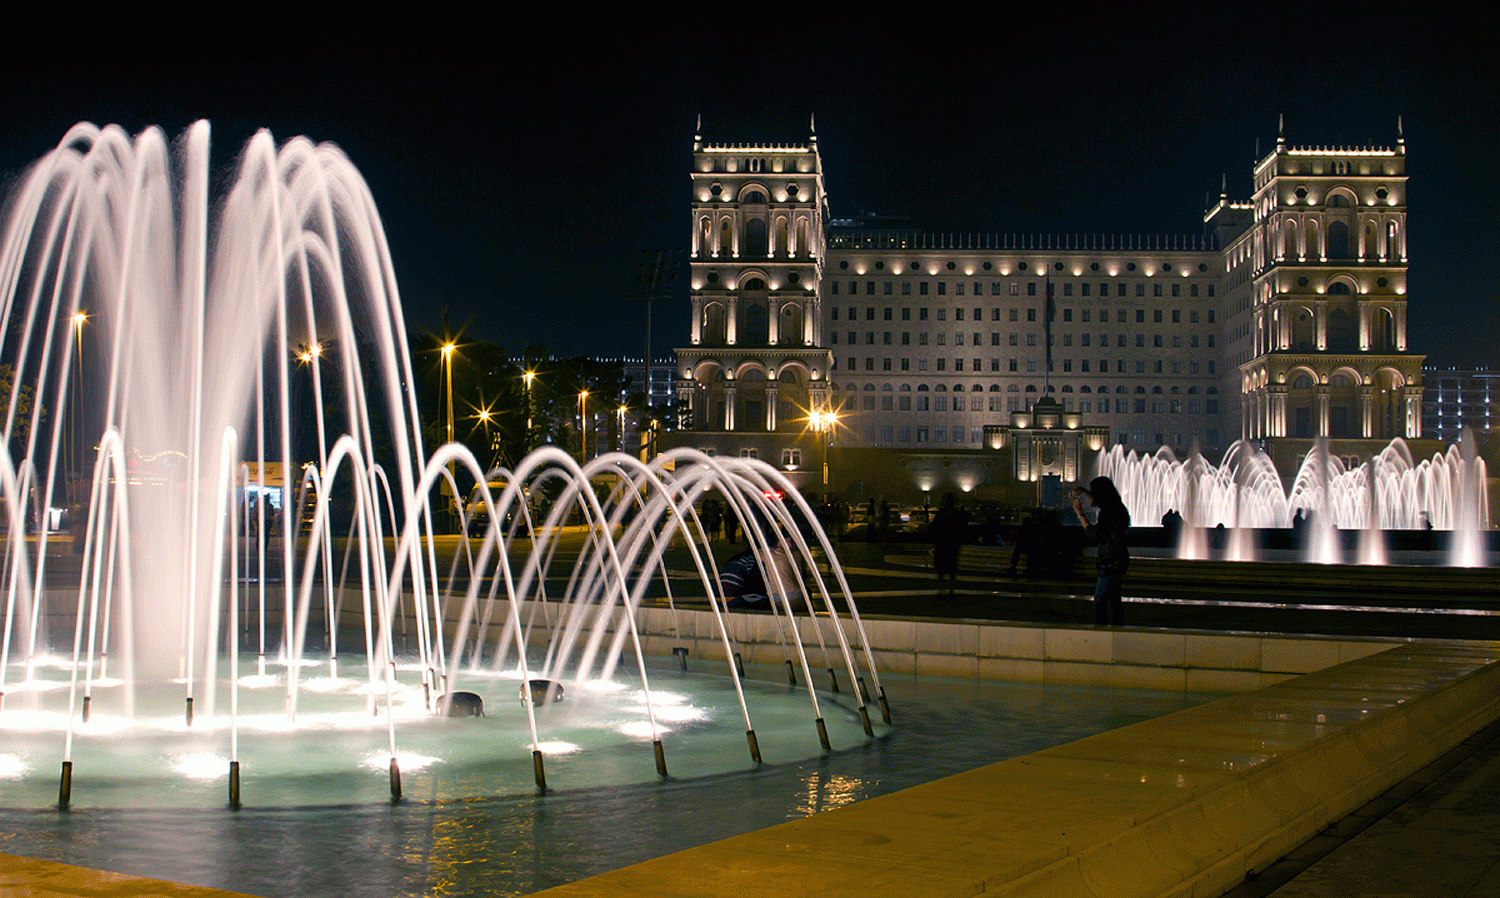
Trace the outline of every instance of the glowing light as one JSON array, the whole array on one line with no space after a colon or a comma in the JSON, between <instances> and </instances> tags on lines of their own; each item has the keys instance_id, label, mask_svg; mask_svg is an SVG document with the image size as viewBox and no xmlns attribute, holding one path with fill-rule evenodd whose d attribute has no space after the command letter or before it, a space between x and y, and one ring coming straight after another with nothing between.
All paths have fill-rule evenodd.
<instances>
[{"instance_id":1,"label":"glowing light","mask_svg":"<svg viewBox=\"0 0 1500 898\"><path fill-rule=\"evenodd\" d=\"M407 772L421 770L438 763L442 763L443 759L435 757L398 751L396 755L396 759L401 770ZM363 756L359 766L383 773L388 772L391 756L387 753L376 753Z\"/></svg>"},{"instance_id":2,"label":"glowing light","mask_svg":"<svg viewBox=\"0 0 1500 898\"><path fill-rule=\"evenodd\" d=\"M29 771L29 767L20 756L13 754L0 754L0 779L19 779Z\"/></svg>"},{"instance_id":3,"label":"glowing light","mask_svg":"<svg viewBox=\"0 0 1500 898\"><path fill-rule=\"evenodd\" d=\"M228 759L214 753L200 752L174 756L171 760L172 770L191 779L210 780L228 776Z\"/></svg>"},{"instance_id":4,"label":"glowing light","mask_svg":"<svg viewBox=\"0 0 1500 898\"><path fill-rule=\"evenodd\" d=\"M620 734L634 738L653 738L653 729L648 720L626 722L618 725L616 729ZM671 732L668 728L657 726L654 732L657 736Z\"/></svg>"},{"instance_id":5,"label":"glowing light","mask_svg":"<svg viewBox=\"0 0 1500 898\"><path fill-rule=\"evenodd\" d=\"M257 689L276 687L281 681L278 676L270 674L254 674L241 677L238 681L241 687L249 689Z\"/></svg>"},{"instance_id":6,"label":"glowing light","mask_svg":"<svg viewBox=\"0 0 1500 898\"><path fill-rule=\"evenodd\" d=\"M535 744L532 749L541 751L544 755L553 756L572 754L581 751L581 746L574 743L559 741L548 741Z\"/></svg>"}]
</instances>

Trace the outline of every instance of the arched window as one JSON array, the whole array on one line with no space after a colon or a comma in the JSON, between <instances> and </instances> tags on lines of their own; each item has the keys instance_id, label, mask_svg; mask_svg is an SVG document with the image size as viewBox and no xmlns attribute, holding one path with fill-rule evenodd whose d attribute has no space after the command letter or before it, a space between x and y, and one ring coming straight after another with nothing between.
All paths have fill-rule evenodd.
<instances>
[{"instance_id":1,"label":"arched window","mask_svg":"<svg viewBox=\"0 0 1500 898\"><path fill-rule=\"evenodd\" d=\"M708 304L704 310L702 342L709 346L724 345L726 338L726 310L722 304L716 302Z\"/></svg>"},{"instance_id":2,"label":"arched window","mask_svg":"<svg viewBox=\"0 0 1500 898\"><path fill-rule=\"evenodd\" d=\"M780 322L778 330L778 342L782 344L803 345L803 317L800 305L793 303L789 303L782 308Z\"/></svg>"}]
</instances>

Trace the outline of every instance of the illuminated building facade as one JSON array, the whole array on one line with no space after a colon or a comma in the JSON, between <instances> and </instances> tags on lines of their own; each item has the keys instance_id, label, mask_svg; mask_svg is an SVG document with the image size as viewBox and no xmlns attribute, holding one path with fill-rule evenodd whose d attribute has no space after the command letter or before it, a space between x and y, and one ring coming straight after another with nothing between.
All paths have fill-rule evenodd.
<instances>
[{"instance_id":1,"label":"illuminated building facade","mask_svg":"<svg viewBox=\"0 0 1500 898\"><path fill-rule=\"evenodd\" d=\"M1484 369L1445 369L1425 368L1423 372L1425 385L1423 429L1424 433L1445 443L1455 443L1465 427L1479 434L1489 434L1500 428L1500 371Z\"/></svg>"},{"instance_id":2,"label":"illuminated building facade","mask_svg":"<svg viewBox=\"0 0 1500 898\"><path fill-rule=\"evenodd\" d=\"M1406 337L1407 253L1405 147L1400 135L1394 148L1293 148L1279 135L1275 150L1254 166L1254 196L1249 204L1231 204L1225 198L1205 217L1224 245L1226 350L1239 381L1239 434L1266 444L1282 469L1316 437L1330 438L1341 455L1363 456L1396 436L1411 440L1422 436L1422 356L1408 352Z\"/></svg>"},{"instance_id":3,"label":"illuminated building facade","mask_svg":"<svg viewBox=\"0 0 1500 898\"><path fill-rule=\"evenodd\" d=\"M830 219L815 135L801 146L708 146L695 136L692 179L691 346L678 350L677 385L685 442L723 454L752 455L804 474L818 467L809 422L831 408L839 417L831 439L840 451L895 449L907 468L928 470L933 456L952 459L1006 448L998 427L1049 397L1066 419L1091 430L1090 440L1148 452L1165 445L1182 455L1195 445L1213 457L1241 437L1305 448L1318 436L1372 440L1420 436L1421 359L1406 351L1406 247L1404 142L1393 149L1290 149L1283 140L1255 166L1253 201L1233 204L1224 196L1207 212L1202 236L1071 235L1067 236L944 235ZM1066 479L1091 475L1087 465L1073 464ZM860 472L845 472L834 485L851 482Z\"/></svg>"}]
</instances>

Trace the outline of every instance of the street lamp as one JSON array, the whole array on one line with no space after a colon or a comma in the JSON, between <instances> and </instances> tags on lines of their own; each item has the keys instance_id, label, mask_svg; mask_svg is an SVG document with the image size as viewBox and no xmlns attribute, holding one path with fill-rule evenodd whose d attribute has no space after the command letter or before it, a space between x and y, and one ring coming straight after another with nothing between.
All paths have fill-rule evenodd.
<instances>
[{"instance_id":1,"label":"street lamp","mask_svg":"<svg viewBox=\"0 0 1500 898\"><path fill-rule=\"evenodd\" d=\"M838 412L831 408L826 407L810 412L809 423L813 430L819 434L822 460L822 479L823 491L826 495L829 485L829 454L828 449L831 432L836 428L839 418Z\"/></svg>"},{"instance_id":2,"label":"street lamp","mask_svg":"<svg viewBox=\"0 0 1500 898\"><path fill-rule=\"evenodd\" d=\"M454 421L452 379L452 354L457 346L450 340L441 347L445 379L447 426L447 443L454 443ZM451 479L455 476L455 463L451 458L448 464L449 480L444 484L443 492L451 497L451 502L449 507L450 531L455 527L456 521L455 511L458 499Z\"/></svg>"},{"instance_id":3,"label":"street lamp","mask_svg":"<svg viewBox=\"0 0 1500 898\"><path fill-rule=\"evenodd\" d=\"M296 423L292 426L291 436L301 446L302 434L310 418L317 444L318 458L320 462L325 458L324 434L322 426L321 389L319 370L316 363L321 358L323 347L319 341L301 343L294 352L299 364L308 367L309 383L305 388L300 383L296 388L297 395L307 395L301 392L305 389L311 394L311 414L309 415L305 404L298 400ZM306 451L305 446L298 451Z\"/></svg>"},{"instance_id":4,"label":"street lamp","mask_svg":"<svg viewBox=\"0 0 1500 898\"><path fill-rule=\"evenodd\" d=\"M531 446L533 419L531 393L533 382L536 376L536 371L526 370L523 374L525 392L526 414L526 426L525 447L529 452Z\"/></svg>"},{"instance_id":5,"label":"street lamp","mask_svg":"<svg viewBox=\"0 0 1500 898\"><path fill-rule=\"evenodd\" d=\"M71 457L65 469L65 493L70 512L74 501L74 484L73 469L79 462L82 454L81 446L74 446L80 440L81 420L80 404L82 397L82 331L88 317L86 312L79 311L72 317L71 321L76 343L75 356L75 385L71 402L69 421L71 433L67 445L68 453Z\"/></svg>"},{"instance_id":6,"label":"street lamp","mask_svg":"<svg viewBox=\"0 0 1500 898\"><path fill-rule=\"evenodd\" d=\"M579 428L580 438L580 464L585 464L587 460L586 449L587 451L586 412L586 400L588 396L588 390L581 390L579 394L580 406L580 424Z\"/></svg>"},{"instance_id":7,"label":"street lamp","mask_svg":"<svg viewBox=\"0 0 1500 898\"><path fill-rule=\"evenodd\" d=\"M298 360L304 364L311 364L312 360L321 356L322 347L320 343L315 342L310 344L305 344L299 351L297 355Z\"/></svg>"},{"instance_id":8,"label":"street lamp","mask_svg":"<svg viewBox=\"0 0 1500 898\"><path fill-rule=\"evenodd\" d=\"M627 405L623 402L618 406L617 444L615 448L618 451L623 451L623 441L625 421L625 414L627 410Z\"/></svg>"}]
</instances>

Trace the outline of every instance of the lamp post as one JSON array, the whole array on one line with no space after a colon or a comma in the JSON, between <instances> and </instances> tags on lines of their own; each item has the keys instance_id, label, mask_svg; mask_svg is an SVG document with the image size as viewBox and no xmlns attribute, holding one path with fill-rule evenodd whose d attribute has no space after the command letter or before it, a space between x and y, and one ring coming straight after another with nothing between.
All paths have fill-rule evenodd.
<instances>
[{"instance_id":1,"label":"lamp post","mask_svg":"<svg viewBox=\"0 0 1500 898\"><path fill-rule=\"evenodd\" d=\"M579 394L580 408L579 433L580 435L580 464L585 464L587 460L586 401L588 394L588 390L581 390Z\"/></svg>"},{"instance_id":2,"label":"lamp post","mask_svg":"<svg viewBox=\"0 0 1500 898\"><path fill-rule=\"evenodd\" d=\"M526 433L524 443L527 452L531 449L533 418L531 393L533 382L536 376L536 371L527 370L523 372L526 413Z\"/></svg>"},{"instance_id":3,"label":"lamp post","mask_svg":"<svg viewBox=\"0 0 1500 898\"><path fill-rule=\"evenodd\" d=\"M814 431L818 433L822 460L822 483L823 491L826 497L830 481L829 456L829 448L830 434L837 425L839 416L836 410L826 407L810 413L809 418L810 424Z\"/></svg>"},{"instance_id":4,"label":"lamp post","mask_svg":"<svg viewBox=\"0 0 1500 898\"><path fill-rule=\"evenodd\" d=\"M80 405L82 398L82 331L88 317L86 312L78 311L71 319L75 340L75 385L70 406L69 422L71 433L67 442L68 453L71 457L64 472L66 502L71 513L75 498L75 480L73 469L78 463L82 454L81 447L75 445L78 441L81 428L81 416Z\"/></svg>"},{"instance_id":5,"label":"lamp post","mask_svg":"<svg viewBox=\"0 0 1500 898\"><path fill-rule=\"evenodd\" d=\"M317 404L319 400L319 387L316 381L318 372L314 364L317 359L321 358L323 347L319 341L301 344L296 351L296 357L300 364L307 366L311 380L306 388L310 391L313 405L313 424L314 430L320 432L317 418L318 414ZM301 425L307 418L299 404L298 426L293 429L293 436L299 438ZM322 445L318 448L320 464L322 460Z\"/></svg>"},{"instance_id":6,"label":"lamp post","mask_svg":"<svg viewBox=\"0 0 1500 898\"><path fill-rule=\"evenodd\" d=\"M452 379L452 355L456 347L450 340L441 347L445 381L447 426L446 427L446 443L454 442L454 421ZM451 497L448 512L451 533L456 524L456 517L454 513L457 502L456 490L450 481L455 472L455 463L450 459L448 466L450 480L444 484L443 493Z\"/></svg>"}]
</instances>

